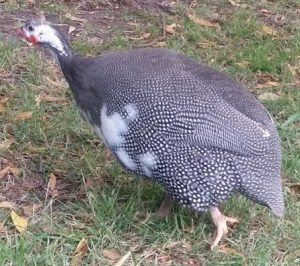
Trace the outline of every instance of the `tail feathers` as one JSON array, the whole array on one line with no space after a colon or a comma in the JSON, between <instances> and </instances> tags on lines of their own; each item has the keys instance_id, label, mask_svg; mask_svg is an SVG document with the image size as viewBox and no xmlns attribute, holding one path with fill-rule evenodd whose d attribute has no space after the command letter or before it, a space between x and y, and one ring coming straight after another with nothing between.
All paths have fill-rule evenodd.
<instances>
[{"instance_id":1,"label":"tail feathers","mask_svg":"<svg viewBox=\"0 0 300 266\"><path fill-rule=\"evenodd\" d=\"M284 200L282 191L281 186L278 190L273 192L273 195L270 195L270 199L268 203L267 201L268 208L269 207L275 215L279 217L283 217L284 213Z\"/></svg>"}]
</instances>

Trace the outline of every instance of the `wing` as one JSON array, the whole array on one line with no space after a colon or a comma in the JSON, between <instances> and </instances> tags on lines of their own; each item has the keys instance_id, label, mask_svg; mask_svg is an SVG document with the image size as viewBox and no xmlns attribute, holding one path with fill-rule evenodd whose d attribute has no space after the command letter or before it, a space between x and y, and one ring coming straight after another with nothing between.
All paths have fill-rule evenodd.
<instances>
[{"instance_id":1,"label":"wing","mask_svg":"<svg viewBox=\"0 0 300 266\"><path fill-rule=\"evenodd\" d=\"M183 64L186 71L193 75L196 80L200 81L209 85L211 91L217 95L230 105L246 116L255 121L262 122L267 122L271 120L273 123L273 119L269 112L262 106L251 93L241 87L240 84L224 73L207 66L199 63L189 58L184 56L178 55L178 56Z\"/></svg>"},{"instance_id":2,"label":"wing","mask_svg":"<svg viewBox=\"0 0 300 266\"><path fill-rule=\"evenodd\" d=\"M234 108L226 102L221 100L207 106L201 111L191 108L179 110L176 114L176 117L169 129L174 133L184 130L190 134L185 134L184 142L201 147L222 149L245 156L257 155L264 153L270 149L271 142L270 140L271 136L276 133L270 125L255 121L251 119Z\"/></svg>"},{"instance_id":3,"label":"wing","mask_svg":"<svg viewBox=\"0 0 300 266\"><path fill-rule=\"evenodd\" d=\"M141 128L151 129L164 138L173 139L174 143L181 141L197 146L211 148L219 148L247 156L261 154L270 149L272 134L276 134L268 114L256 99L250 94L243 90L240 86L225 75L206 66L199 64L192 60L161 50L138 50L133 53L125 53L120 56L115 53L98 59L111 64L94 64L90 66L89 72L99 73L93 83L93 92L99 103L105 100L112 103L114 112L121 112L124 106L131 103L137 106L141 117L148 118L139 120L136 126L132 126L132 130L137 132ZM124 69L119 70L124 64Z\"/></svg>"}]
</instances>

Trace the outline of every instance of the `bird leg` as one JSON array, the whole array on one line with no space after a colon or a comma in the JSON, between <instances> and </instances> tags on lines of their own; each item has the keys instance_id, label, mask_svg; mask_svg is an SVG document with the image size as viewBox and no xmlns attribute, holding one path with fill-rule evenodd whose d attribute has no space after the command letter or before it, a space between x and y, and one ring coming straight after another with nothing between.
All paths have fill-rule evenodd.
<instances>
[{"instance_id":1,"label":"bird leg","mask_svg":"<svg viewBox=\"0 0 300 266\"><path fill-rule=\"evenodd\" d=\"M227 222L230 224L238 223L239 221L235 218L227 217L221 213L217 207L213 207L209 209L213 221L216 227L216 230L214 234L214 238L213 243L211 246L211 250L217 246L218 246L223 236L224 236L228 233Z\"/></svg>"},{"instance_id":2,"label":"bird leg","mask_svg":"<svg viewBox=\"0 0 300 266\"><path fill-rule=\"evenodd\" d=\"M158 218L163 218L167 217L170 213L173 201L174 201L172 197L166 192L165 196L161 204L160 208L156 211L155 216Z\"/></svg>"}]
</instances>

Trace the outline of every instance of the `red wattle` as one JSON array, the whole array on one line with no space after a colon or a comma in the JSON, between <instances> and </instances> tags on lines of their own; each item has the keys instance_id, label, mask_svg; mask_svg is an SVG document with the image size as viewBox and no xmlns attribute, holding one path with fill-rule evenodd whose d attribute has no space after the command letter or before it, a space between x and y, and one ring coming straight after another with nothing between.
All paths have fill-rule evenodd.
<instances>
[{"instance_id":1,"label":"red wattle","mask_svg":"<svg viewBox=\"0 0 300 266\"><path fill-rule=\"evenodd\" d=\"M23 28L20 28L16 29L16 35L22 38L27 39L25 40L33 44L37 44L38 42L38 38L37 40L36 36L32 35L31 36L27 36L23 30L21 29Z\"/></svg>"},{"instance_id":2,"label":"red wattle","mask_svg":"<svg viewBox=\"0 0 300 266\"><path fill-rule=\"evenodd\" d=\"M32 43L33 44L37 44L38 40L37 39L34 35L29 36L31 37L26 37L26 40Z\"/></svg>"}]
</instances>

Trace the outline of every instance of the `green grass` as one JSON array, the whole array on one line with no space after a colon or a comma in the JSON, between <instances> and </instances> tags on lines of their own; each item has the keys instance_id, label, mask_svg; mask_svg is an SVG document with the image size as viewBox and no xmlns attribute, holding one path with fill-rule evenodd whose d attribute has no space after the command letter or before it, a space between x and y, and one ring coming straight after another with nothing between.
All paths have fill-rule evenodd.
<instances>
[{"instance_id":1,"label":"green grass","mask_svg":"<svg viewBox=\"0 0 300 266\"><path fill-rule=\"evenodd\" d=\"M198 214L175 205L172 213L168 218L160 220L150 216L158 208L163 196L163 190L159 185L142 180L127 173L113 160L97 137L82 120L57 65L37 48L29 48L6 37L0 40L0 100L7 99L4 103L6 110L0 114L0 144L12 139L11 147L0 149L0 172L8 163L21 169L20 177L12 176L0 179L0 201L7 200L17 204L17 212L22 215L22 206L42 203L41 207L30 217L27 230L21 235L16 231L11 219L9 210L0 208L0 222L4 222L5 229L0 230L0 265L72 265L72 254L82 237L87 240L88 250L82 261L82 265L114 265L118 259L112 260L102 255L103 250L116 250L123 256L131 251L130 257L124 265L282 265L300 265L300 206L299 202L300 162L300 93L299 89L300 59L300 34L295 29L300 28L300 21L286 19L286 24L274 28L276 35L269 34L261 30L264 24L258 12L264 8L283 15L295 16L296 8L300 9L299 2L284 0L274 4L270 2L247 1L251 9L231 6L228 1L216 1L212 5L208 0L193 9L181 4L175 8L174 14L163 13L161 18L158 12L120 8L114 9L105 1L101 1L102 12L115 15L115 20L109 20L111 35L105 35L102 42L97 43L89 41L96 27L84 27L84 34L72 40L71 44L78 54L93 54L116 49L127 49L150 42L163 41L167 47L193 57L232 75L257 96L270 92L280 96L277 100L262 101L274 118L282 140L283 160L283 177L286 208L284 220L277 219L266 209L250 202L238 194L233 197L222 206L224 213L239 218L240 222L221 243L226 245L224 250L209 251L213 229L209 214ZM76 17L80 4L59 6L57 1L49 1L38 7L46 12L55 13L66 23L65 14L71 10ZM220 28L201 27L186 17L187 12L206 19L218 16ZM256 88L260 73L269 73L279 81L278 87ZM57 175L58 198L44 197L50 173ZM174 35L163 36L163 23L180 25ZM57 102L37 101L39 95L49 95L64 99ZM33 117L23 121L15 120L16 113L32 111ZM14 0L4 4L6 12L20 7ZM146 32L152 33L147 40L137 40ZM129 27L126 23L133 21L138 25ZM25 3L20 12L29 10ZM42 182L42 186L34 186L35 182ZM246 66L239 65L240 62L247 62Z\"/></svg>"}]
</instances>

